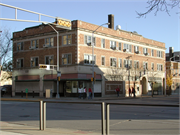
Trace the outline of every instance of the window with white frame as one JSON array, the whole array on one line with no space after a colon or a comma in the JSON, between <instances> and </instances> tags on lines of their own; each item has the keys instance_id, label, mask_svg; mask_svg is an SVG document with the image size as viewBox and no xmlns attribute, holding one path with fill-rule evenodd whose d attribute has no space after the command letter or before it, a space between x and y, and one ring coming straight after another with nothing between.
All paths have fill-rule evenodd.
<instances>
[{"instance_id":1,"label":"window with white frame","mask_svg":"<svg viewBox=\"0 0 180 135\"><path fill-rule=\"evenodd\" d=\"M38 67L39 65L39 61L38 57L31 57L31 67Z\"/></svg>"},{"instance_id":2,"label":"window with white frame","mask_svg":"<svg viewBox=\"0 0 180 135\"><path fill-rule=\"evenodd\" d=\"M35 49L39 47L39 40L32 40L31 43L30 49Z\"/></svg>"},{"instance_id":3,"label":"window with white frame","mask_svg":"<svg viewBox=\"0 0 180 135\"><path fill-rule=\"evenodd\" d=\"M151 70L154 71L154 63L151 63Z\"/></svg>"},{"instance_id":4,"label":"window with white frame","mask_svg":"<svg viewBox=\"0 0 180 135\"><path fill-rule=\"evenodd\" d=\"M101 58L101 65L104 66L105 66L105 57L103 55Z\"/></svg>"},{"instance_id":5,"label":"window with white frame","mask_svg":"<svg viewBox=\"0 0 180 135\"><path fill-rule=\"evenodd\" d=\"M17 51L19 51L23 50L23 42L18 42L17 45Z\"/></svg>"},{"instance_id":6,"label":"window with white frame","mask_svg":"<svg viewBox=\"0 0 180 135\"><path fill-rule=\"evenodd\" d=\"M157 64L157 71L163 71L163 65L161 64Z\"/></svg>"},{"instance_id":7,"label":"window with white frame","mask_svg":"<svg viewBox=\"0 0 180 135\"><path fill-rule=\"evenodd\" d=\"M54 57L52 56L45 56L45 64L52 65L54 64Z\"/></svg>"},{"instance_id":8,"label":"window with white frame","mask_svg":"<svg viewBox=\"0 0 180 135\"><path fill-rule=\"evenodd\" d=\"M84 64L93 64L93 62L92 55L86 54L84 54ZM96 62L96 56L94 56L94 65Z\"/></svg>"},{"instance_id":9,"label":"window with white frame","mask_svg":"<svg viewBox=\"0 0 180 135\"><path fill-rule=\"evenodd\" d=\"M91 40L92 36L85 35L84 38L84 44L91 45L93 45L91 43L92 41ZM96 45L95 36L94 38L93 36L93 41L95 47Z\"/></svg>"},{"instance_id":10,"label":"window with white frame","mask_svg":"<svg viewBox=\"0 0 180 135\"><path fill-rule=\"evenodd\" d=\"M132 46L129 44L124 43L124 48L122 49L126 49L127 52L132 52Z\"/></svg>"},{"instance_id":11,"label":"window with white frame","mask_svg":"<svg viewBox=\"0 0 180 135\"><path fill-rule=\"evenodd\" d=\"M17 59L16 62L16 67L18 68L22 68L23 66L23 59L21 58L22 59Z\"/></svg>"},{"instance_id":12,"label":"window with white frame","mask_svg":"<svg viewBox=\"0 0 180 135\"><path fill-rule=\"evenodd\" d=\"M52 37L50 38L45 38L45 45L48 46L54 46L54 38Z\"/></svg>"},{"instance_id":13,"label":"window with white frame","mask_svg":"<svg viewBox=\"0 0 180 135\"><path fill-rule=\"evenodd\" d=\"M72 57L71 59L72 55L70 54L62 54L62 63L63 65L67 65L72 63Z\"/></svg>"},{"instance_id":14,"label":"window with white frame","mask_svg":"<svg viewBox=\"0 0 180 135\"><path fill-rule=\"evenodd\" d=\"M143 48L143 54L148 54L148 48Z\"/></svg>"},{"instance_id":15,"label":"window with white frame","mask_svg":"<svg viewBox=\"0 0 180 135\"><path fill-rule=\"evenodd\" d=\"M110 58L110 66L115 67L116 67L117 62L116 58Z\"/></svg>"},{"instance_id":16,"label":"window with white frame","mask_svg":"<svg viewBox=\"0 0 180 135\"><path fill-rule=\"evenodd\" d=\"M121 68L122 68L122 59L119 59L119 61L118 65L119 63L118 67Z\"/></svg>"},{"instance_id":17,"label":"window with white frame","mask_svg":"<svg viewBox=\"0 0 180 135\"><path fill-rule=\"evenodd\" d=\"M135 69L139 69L139 61L134 61L134 67Z\"/></svg>"},{"instance_id":18,"label":"window with white frame","mask_svg":"<svg viewBox=\"0 0 180 135\"><path fill-rule=\"evenodd\" d=\"M120 41L118 45L118 50L121 50L122 49Z\"/></svg>"},{"instance_id":19,"label":"window with white frame","mask_svg":"<svg viewBox=\"0 0 180 135\"><path fill-rule=\"evenodd\" d=\"M155 50L151 49L151 56L154 56L154 51Z\"/></svg>"},{"instance_id":20,"label":"window with white frame","mask_svg":"<svg viewBox=\"0 0 180 135\"><path fill-rule=\"evenodd\" d=\"M128 68L128 69L132 67L132 60L124 59L124 68Z\"/></svg>"},{"instance_id":21,"label":"window with white frame","mask_svg":"<svg viewBox=\"0 0 180 135\"><path fill-rule=\"evenodd\" d=\"M134 46L134 53L139 53L139 46Z\"/></svg>"},{"instance_id":22,"label":"window with white frame","mask_svg":"<svg viewBox=\"0 0 180 135\"><path fill-rule=\"evenodd\" d=\"M157 57L163 58L162 53L162 51L157 51Z\"/></svg>"},{"instance_id":23,"label":"window with white frame","mask_svg":"<svg viewBox=\"0 0 180 135\"><path fill-rule=\"evenodd\" d=\"M143 62L143 69L148 70L148 62Z\"/></svg>"},{"instance_id":24,"label":"window with white frame","mask_svg":"<svg viewBox=\"0 0 180 135\"><path fill-rule=\"evenodd\" d=\"M70 34L66 35L65 35L61 38L63 38L63 45L70 45L72 40L72 35Z\"/></svg>"},{"instance_id":25,"label":"window with white frame","mask_svg":"<svg viewBox=\"0 0 180 135\"><path fill-rule=\"evenodd\" d=\"M110 41L110 48L114 50L116 50L116 42L114 41Z\"/></svg>"},{"instance_id":26,"label":"window with white frame","mask_svg":"<svg viewBox=\"0 0 180 135\"><path fill-rule=\"evenodd\" d=\"M104 48L105 48L105 39L101 39L101 47Z\"/></svg>"}]
</instances>

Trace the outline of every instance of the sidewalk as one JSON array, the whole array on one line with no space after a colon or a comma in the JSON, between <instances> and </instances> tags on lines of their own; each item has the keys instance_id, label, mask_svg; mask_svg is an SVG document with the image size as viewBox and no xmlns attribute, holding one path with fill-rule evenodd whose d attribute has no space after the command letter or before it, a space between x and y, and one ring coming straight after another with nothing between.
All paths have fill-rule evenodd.
<instances>
[{"instance_id":1,"label":"sidewalk","mask_svg":"<svg viewBox=\"0 0 180 135\"><path fill-rule=\"evenodd\" d=\"M15 124L7 123L9 122L0 121L0 125L1 129L0 131L0 135L77 135L81 134L96 135L101 133L96 133L85 131L64 129L60 128L46 128L46 130L42 131L44 130L39 130L39 128L38 127L34 127L25 125Z\"/></svg>"},{"instance_id":2,"label":"sidewalk","mask_svg":"<svg viewBox=\"0 0 180 135\"><path fill-rule=\"evenodd\" d=\"M129 99L133 99L148 98L152 98L150 95L136 96L135 98L133 97L118 97L115 95L111 95L113 96L99 97L94 97L94 99L87 99L89 98L84 99L80 99L77 97L63 97L57 98L55 97L51 98L39 97L37 96L33 98L32 96L28 96L28 98L19 96L12 97L8 96L0 97L2 98L17 99L24 99L35 100L39 99L38 100L42 99L43 100L64 100L62 101L66 100L70 100L81 101L96 101L111 100L120 100ZM174 97L179 97L179 95L171 95L169 96L165 95L167 96L163 95L153 95L153 98L165 98Z\"/></svg>"}]
</instances>

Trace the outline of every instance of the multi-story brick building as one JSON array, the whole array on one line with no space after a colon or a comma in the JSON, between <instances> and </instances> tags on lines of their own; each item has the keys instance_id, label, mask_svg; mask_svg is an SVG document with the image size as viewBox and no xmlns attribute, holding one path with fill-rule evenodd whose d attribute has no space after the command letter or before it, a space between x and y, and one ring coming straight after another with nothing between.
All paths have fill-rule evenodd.
<instances>
[{"instance_id":1,"label":"multi-story brick building","mask_svg":"<svg viewBox=\"0 0 180 135\"><path fill-rule=\"evenodd\" d=\"M179 94L180 84L180 51L178 51L174 52L174 48L173 47L169 47L169 53L166 53L166 77L168 74L168 76L172 75L172 79L171 94ZM171 90L168 88L169 86L167 85L167 90Z\"/></svg>"},{"instance_id":2,"label":"multi-story brick building","mask_svg":"<svg viewBox=\"0 0 180 135\"><path fill-rule=\"evenodd\" d=\"M136 90L136 95L148 94L148 90L151 90L150 85L151 81L155 81L154 89L157 94L164 94L165 90L165 74L164 70L165 60L165 43L160 42L149 39L146 38L136 32L123 31L120 27L114 28L114 24L113 15L109 15L111 22L109 28L101 27L95 32L93 40L95 43L94 50L95 66L94 70L96 73L96 79L94 92L96 96L101 96L116 95L115 90L117 86L120 86L121 92L120 91L121 96L128 96L128 88L134 86ZM57 36L55 31L48 25L43 25L27 28L22 31L16 32L13 33L13 61L14 65L13 80L13 96L28 88L30 94L34 91L42 97L44 94L46 89L52 89L54 94L56 94L57 86L56 84L57 74L56 70L47 70L39 69L39 64L43 64L56 65L57 57ZM92 86L91 80L92 74L92 47L90 44L92 36L92 32L100 26L77 20L71 22L72 24L72 30L67 30L54 27L59 33L59 63L61 74L61 79L59 83L60 91L60 96L77 96L79 87L80 88L86 87L87 89Z\"/></svg>"}]
</instances>

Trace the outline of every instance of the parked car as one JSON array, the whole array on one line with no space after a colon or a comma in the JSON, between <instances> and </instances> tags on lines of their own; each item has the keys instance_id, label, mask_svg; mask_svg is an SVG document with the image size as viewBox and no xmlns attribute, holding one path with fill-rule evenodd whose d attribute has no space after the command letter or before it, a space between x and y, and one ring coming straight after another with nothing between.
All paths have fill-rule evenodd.
<instances>
[{"instance_id":1,"label":"parked car","mask_svg":"<svg viewBox=\"0 0 180 135\"><path fill-rule=\"evenodd\" d=\"M2 86L1 87L1 94L2 98L5 94L7 95L11 95L12 91L12 85L4 85Z\"/></svg>"},{"instance_id":2,"label":"parked car","mask_svg":"<svg viewBox=\"0 0 180 135\"><path fill-rule=\"evenodd\" d=\"M3 97L5 95L6 91L6 87L1 87L1 97Z\"/></svg>"}]
</instances>

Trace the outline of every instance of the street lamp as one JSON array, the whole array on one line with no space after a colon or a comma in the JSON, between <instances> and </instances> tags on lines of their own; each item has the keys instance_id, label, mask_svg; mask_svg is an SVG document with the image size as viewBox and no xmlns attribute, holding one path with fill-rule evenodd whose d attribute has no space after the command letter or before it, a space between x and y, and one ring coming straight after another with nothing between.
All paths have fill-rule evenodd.
<instances>
[{"instance_id":1,"label":"street lamp","mask_svg":"<svg viewBox=\"0 0 180 135\"><path fill-rule=\"evenodd\" d=\"M57 33L57 75L60 73L59 68L59 33L53 26L48 23L47 24L48 25ZM56 98L59 98L60 97L59 92L59 81L57 78L57 91ZM46 24L46 23L43 22L43 24Z\"/></svg>"},{"instance_id":2,"label":"street lamp","mask_svg":"<svg viewBox=\"0 0 180 135\"><path fill-rule=\"evenodd\" d=\"M92 37L91 41L92 45L92 62L93 60L92 65L92 72L93 82L92 80L93 85L92 90L92 98L94 98L94 41L93 43L94 34L96 31L97 30L102 26L104 25L108 25L111 23L107 23L100 25L97 29L92 32Z\"/></svg>"}]
</instances>

